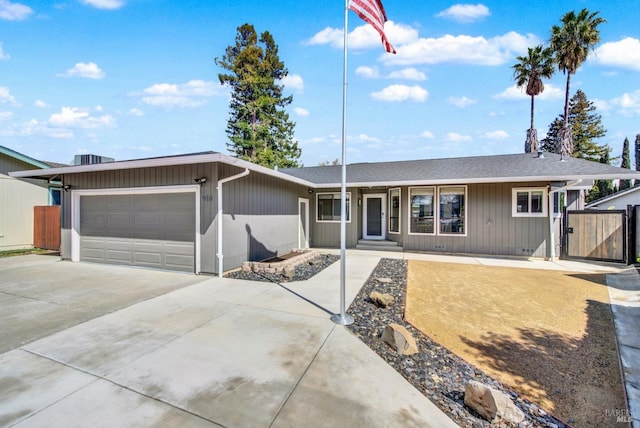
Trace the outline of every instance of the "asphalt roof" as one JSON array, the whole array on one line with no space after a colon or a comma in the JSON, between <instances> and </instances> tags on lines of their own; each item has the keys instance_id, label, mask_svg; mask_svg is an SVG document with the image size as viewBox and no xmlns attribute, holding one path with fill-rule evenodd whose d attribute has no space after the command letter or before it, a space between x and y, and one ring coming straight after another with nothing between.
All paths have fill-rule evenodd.
<instances>
[{"instance_id":1,"label":"asphalt roof","mask_svg":"<svg viewBox=\"0 0 640 428\"><path fill-rule=\"evenodd\" d=\"M361 186L416 184L450 184L537 181L565 181L583 179L614 179L623 177L632 178L640 178L640 172L576 158L566 157L561 162L560 155L545 153L540 159L536 153L516 154L421 160L347 164L347 185ZM339 186L341 182L341 165L282 169L281 172L303 179L322 186Z\"/></svg>"}]
</instances>

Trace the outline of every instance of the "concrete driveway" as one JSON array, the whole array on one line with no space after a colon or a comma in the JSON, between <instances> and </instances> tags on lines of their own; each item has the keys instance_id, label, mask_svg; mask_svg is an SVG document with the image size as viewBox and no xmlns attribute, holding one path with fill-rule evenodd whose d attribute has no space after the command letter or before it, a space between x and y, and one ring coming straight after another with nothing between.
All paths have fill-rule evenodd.
<instances>
[{"instance_id":1,"label":"concrete driveway","mask_svg":"<svg viewBox=\"0 0 640 428\"><path fill-rule=\"evenodd\" d=\"M208 277L179 273L96 264L61 262L59 256L42 255L23 256L0 258L0 333L0 353L2 353L69 327L186 286L205 281Z\"/></svg>"},{"instance_id":2,"label":"concrete driveway","mask_svg":"<svg viewBox=\"0 0 640 428\"><path fill-rule=\"evenodd\" d=\"M0 285L4 297L0 309L22 305L22 310L11 309L14 318L2 318L2 325L26 324L13 332L24 344L6 346L11 350L0 355L0 427L216 427L304 427L351 426L456 427L454 423L397 372L344 327L330 322L329 315L339 310L339 262L307 281L287 284L287 289L276 284L194 276L153 271L20 257L20 266L0 265ZM347 258L347 302L351 301L376 265L380 257L372 253L351 253ZM33 315L19 313L31 311L27 299L35 300ZM39 328L25 326L37 321ZM68 308L72 315L59 314ZM49 327L47 317L55 318Z\"/></svg>"}]
</instances>

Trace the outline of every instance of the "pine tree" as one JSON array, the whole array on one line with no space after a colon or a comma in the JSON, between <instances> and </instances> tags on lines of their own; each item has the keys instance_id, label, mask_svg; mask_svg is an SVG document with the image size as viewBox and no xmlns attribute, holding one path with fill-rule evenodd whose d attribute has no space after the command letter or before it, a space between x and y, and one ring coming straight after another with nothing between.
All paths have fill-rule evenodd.
<instances>
[{"instance_id":1,"label":"pine tree","mask_svg":"<svg viewBox=\"0 0 640 428\"><path fill-rule=\"evenodd\" d=\"M586 202L589 203L599 199L603 198L616 192L618 190L614 187L613 180L596 180L593 187L589 192L586 197ZM599 162L605 164L610 164L609 150L608 152L607 150L601 158Z\"/></svg>"},{"instance_id":2,"label":"pine tree","mask_svg":"<svg viewBox=\"0 0 640 428\"><path fill-rule=\"evenodd\" d=\"M269 31L262 32L259 39L253 25L244 24L237 29L235 45L227 47L223 56L214 60L217 65L230 73L217 75L221 84L231 88L230 112L226 132L230 140L227 144L228 149L234 156L269 168L280 167L298 167L301 151L297 142L293 139L295 123L291 121L285 109L293 100L292 96L283 96L283 85L278 83L289 74L283 63L279 58L278 47Z\"/></svg>"},{"instance_id":3,"label":"pine tree","mask_svg":"<svg viewBox=\"0 0 640 428\"><path fill-rule=\"evenodd\" d=\"M584 92L579 89L571 99L569 105L569 116L568 121L573 139L573 157L599 162L607 151L607 153L612 149L607 145L599 145L594 140L602 137L607 133L602 124L601 116L596 113L596 108L593 102L588 100ZM556 143L559 134L564 125L564 120L563 113L549 125L549 129L546 136L541 142L541 146L544 151L555 152L557 147Z\"/></svg>"},{"instance_id":4,"label":"pine tree","mask_svg":"<svg viewBox=\"0 0 640 428\"><path fill-rule=\"evenodd\" d=\"M622 158L621 168L625 168L629 169L631 168L629 140L626 137L623 143ZM631 180L626 180L620 179L619 190L623 190L631 187L632 185Z\"/></svg>"}]
</instances>

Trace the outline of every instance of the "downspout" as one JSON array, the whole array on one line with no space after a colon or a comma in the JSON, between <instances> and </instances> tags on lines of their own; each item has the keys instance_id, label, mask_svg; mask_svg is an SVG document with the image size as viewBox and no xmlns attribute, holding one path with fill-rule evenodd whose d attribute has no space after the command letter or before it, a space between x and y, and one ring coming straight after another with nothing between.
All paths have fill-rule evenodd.
<instances>
[{"instance_id":1,"label":"downspout","mask_svg":"<svg viewBox=\"0 0 640 428\"><path fill-rule=\"evenodd\" d=\"M247 176L250 172L248 168L241 173L218 180L216 189L217 191L217 198L218 212L217 216L218 220L217 227L217 253L216 253L218 260L218 277L222 277L223 273L223 202L222 184Z\"/></svg>"},{"instance_id":2,"label":"downspout","mask_svg":"<svg viewBox=\"0 0 640 428\"><path fill-rule=\"evenodd\" d=\"M553 194L574 186L582 182L582 179L579 179L574 182L568 184L562 187L552 190L550 186L550 188L548 196L549 200L549 221L550 243L550 258L551 262L555 262L556 255L555 252L555 240L554 225L553 218L554 220L553 205Z\"/></svg>"}]
</instances>

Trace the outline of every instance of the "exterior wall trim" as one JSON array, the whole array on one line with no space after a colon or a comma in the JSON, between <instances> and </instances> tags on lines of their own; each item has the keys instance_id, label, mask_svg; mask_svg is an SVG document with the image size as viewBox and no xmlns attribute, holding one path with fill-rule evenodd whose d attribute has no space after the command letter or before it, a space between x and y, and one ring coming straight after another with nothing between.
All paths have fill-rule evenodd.
<instances>
[{"instance_id":1,"label":"exterior wall trim","mask_svg":"<svg viewBox=\"0 0 640 428\"><path fill-rule=\"evenodd\" d=\"M75 262L80 261L80 196L96 196L111 195L134 194L180 193L186 193L193 192L195 197L195 211L196 215L195 224L195 273L200 274L200 251L201 247L200 240L200 185L180 185L176 186L162 186L123 188L85 189L71 190L71 260Z\"/></svg>"}]
</instances>

